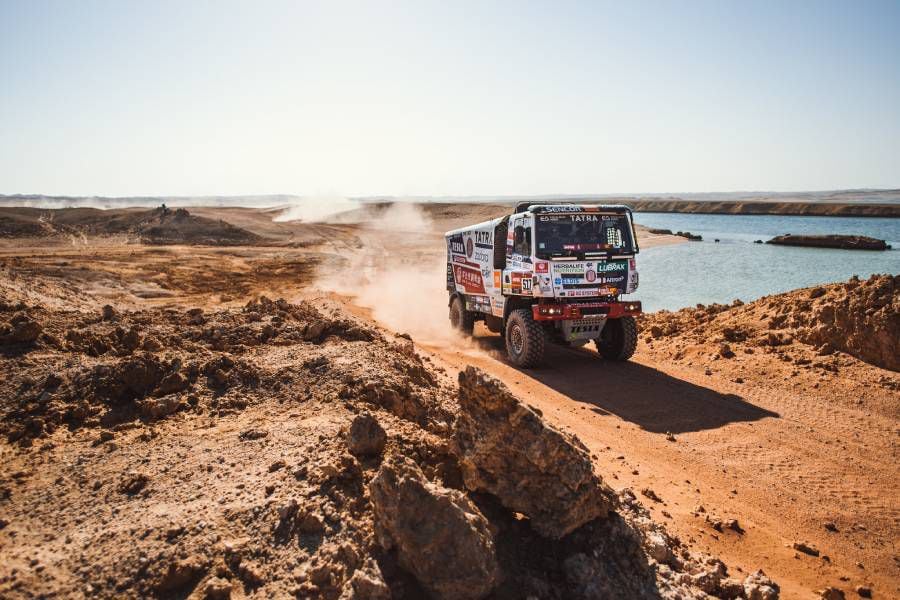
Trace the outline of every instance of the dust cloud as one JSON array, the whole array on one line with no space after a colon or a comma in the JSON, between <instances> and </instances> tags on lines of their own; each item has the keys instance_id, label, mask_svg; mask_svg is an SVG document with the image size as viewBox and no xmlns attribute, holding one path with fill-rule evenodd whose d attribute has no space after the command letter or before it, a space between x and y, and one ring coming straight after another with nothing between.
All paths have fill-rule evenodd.
<instances>
[{"instance_id":1,"label":"dust cloud","mask_svg":"<svg viewBox=\"0 0 900 600\"><path fill-rule=\"evenodd\" d=\"M360 221L361 249L349 256L344 256L343 266L320 274L315 287L355 298L353 303L371 310L373 317L383 325L399 333L408 333L419 343L449 345L467 351L476 351L476 343L451 330L448 319L448 297L446 289L446 248L442 232L436 231L433 222L418 205L405 202L395 202L385 209L371 209Z\"/></svg>"},{"instance_id":2,"label":"dust cloud","mask_svg":"<svg viewBox=\"0 0 900 600\"><path fill-rule=\"evenodd\" d=\"M324 222L341 213L352 211L360 207L360 202L340 196L306 196L293 199L289 205L272 220L276 222L302 221L310 223L319 223Z\"/></svg>"}]
</instances>

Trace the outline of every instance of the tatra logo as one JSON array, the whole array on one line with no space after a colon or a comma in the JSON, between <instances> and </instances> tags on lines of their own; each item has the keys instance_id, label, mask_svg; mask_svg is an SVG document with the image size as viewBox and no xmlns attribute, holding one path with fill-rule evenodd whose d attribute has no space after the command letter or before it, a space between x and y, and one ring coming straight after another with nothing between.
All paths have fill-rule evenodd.
<instances>
[{"instance_id":1,"label":"tatra logo","mask_svg":"<svg viewBox=\"0 0 900 600\"><path fill-rule=\"evenodd\" d=\"M466 255L471 258L473 254L474 250L474 244L471 238L469 238L466 243Z\"/></svg>"},{"instance_id":2,"label":"tatra logo","mask_svg":"<svg viewBox=\"0 0 900 600\"><path fill-rule=\"evenodd\" d=\"M585 279L589 282L593 282L596 280L597 276L596 272L593 270L587 270L585 273Z\"/></svg>"},{"instance_id":3,"label":"tatra logo","mask_svg":"<svg viewBox=\"0 0 900 600\"><path fill-rule=\"evenodd\" d=\"M475 239L476 243L483 244L491 244L492 232L488 231L475 231Z\"/></svg>"}]
</instances>

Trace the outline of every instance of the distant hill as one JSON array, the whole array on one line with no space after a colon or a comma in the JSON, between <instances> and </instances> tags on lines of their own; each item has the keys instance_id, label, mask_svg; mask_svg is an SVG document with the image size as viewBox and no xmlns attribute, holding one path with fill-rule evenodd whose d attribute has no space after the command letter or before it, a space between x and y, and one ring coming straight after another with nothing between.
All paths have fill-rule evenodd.
<instances>
[{"instance_id":1,"label":"distant hill","mask_svg":"<svg viewBox=\"0 0 900 600\"><path fill-rule=\"evenodd\" d=\"M56 210L0 206L0 237L14 238L23 237L49 237L63 235L117 235L128 234L138 237L143 243L156 245L173 244L204 245L239 245L257 243L260 238L256 234L221 220L193 215L183 208L174 209L162 208L143 210L137 208L102 210L94 208L75 208Z\"/></svg>"}]
</instances>

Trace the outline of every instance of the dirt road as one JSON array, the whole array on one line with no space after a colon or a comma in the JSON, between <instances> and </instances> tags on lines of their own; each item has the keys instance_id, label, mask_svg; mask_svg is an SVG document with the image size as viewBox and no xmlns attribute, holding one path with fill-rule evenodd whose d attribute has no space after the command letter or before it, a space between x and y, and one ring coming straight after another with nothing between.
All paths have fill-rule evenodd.
<instances>
[{"instance_id":1,"label":"dirt road","mask_svg":"<svg viewBox=\"0 0 900 600\"><path fill-rule=\"evenodd\" d=\"M746 573L760 567L780 582L785 597L810 598L816 590L831 586L846 590L874 587L882 597L900 596L900 511L899 388L872 386L872 380L883 376L900 385L900 376L850 358L846 367L826 377L796 372L796 368L771 355L742 355L725 368L714 347L693 349L697 360L673 362L674 349L641 343L634 359L627 364L604 363L592 349L552 348L546 368L522 371L507 364L501 338L478 326L473 341L455 340L436 330L445 325L443 279L432 270L433 283L420 278L410 283L441 299L426 301L427 313L439 326L416 327L429 320L412 307L397 314L366 294L338 296L357 313L409 334L451 373L472 364L505 381L517 395L540 409L554 423L578 435L591 450L600 472L608 474L618 486L650 491L662 501L642 497L646 505L684 539L716 555ZM407 237L401 252L383 226L360 234L383 251L398 250L384 263L413 261L425 269L442 258L419 246L411 254ZM641 247L679 241L642 233ZM432 212L434 232L457 225ZM388 286L391 273L380 273ZM726 527L730 520L737 520L735 529Z\"/></svg>"}]
</instances>

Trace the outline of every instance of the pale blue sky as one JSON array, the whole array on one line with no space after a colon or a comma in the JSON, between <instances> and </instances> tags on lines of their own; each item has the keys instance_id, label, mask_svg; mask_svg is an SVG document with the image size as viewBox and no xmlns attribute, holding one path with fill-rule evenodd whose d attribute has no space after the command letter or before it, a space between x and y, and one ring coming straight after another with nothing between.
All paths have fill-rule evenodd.
<instances>
[{"instance_id":1,"label":"pale blue sky","mask_svg":"<svg viewBox=\"0 0 900 600\"><path fill-rule=\"evenodd\" d=\"M209 2L0 0L0 192L82 195L316 194L363 195L426 195L685 192L900 187L900 2L423 2Z\"/></svg>"}]
</instances>

